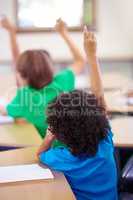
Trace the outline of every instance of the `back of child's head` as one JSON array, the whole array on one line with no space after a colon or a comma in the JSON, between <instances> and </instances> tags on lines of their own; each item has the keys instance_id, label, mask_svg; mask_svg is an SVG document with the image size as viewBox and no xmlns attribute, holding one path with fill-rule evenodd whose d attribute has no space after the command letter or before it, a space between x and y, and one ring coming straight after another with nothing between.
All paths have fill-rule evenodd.
<instances>
[{"instance_id":1,"label":"back of child's head","mask_svg":"<svg viewBox=\"0 0 133 200\"><path fill-rule=\"evenodd\" d=\"M37 89L41 89L42 88L51 82L53 78L52 63L51 57L50 56L48 52L44 50L28 50L21 54L17 62L16 69L17 71L24 80L26 80L27 84L33 88Z\"/></svg>"},{"instance_id":2,"label":"back of child's head","mask_svg":"<svg viewBox=\"0 0 133 200\"><path fill-rule=\"evenodd\" d=\"M99 102L93 94L82 91L76 90L75 91L68 93L64 93L59 96L55 101L50 104L49 104L47 113L48 117L47 119L51 132L55 135L57 139L67 145L73 155L78 156L82 155L93 156L97 153L98 147L99 144L101 140L105 138L107 134L109 129L109 125L105 110L103 106L101 106Z\"/></svg>"}]
</instances>

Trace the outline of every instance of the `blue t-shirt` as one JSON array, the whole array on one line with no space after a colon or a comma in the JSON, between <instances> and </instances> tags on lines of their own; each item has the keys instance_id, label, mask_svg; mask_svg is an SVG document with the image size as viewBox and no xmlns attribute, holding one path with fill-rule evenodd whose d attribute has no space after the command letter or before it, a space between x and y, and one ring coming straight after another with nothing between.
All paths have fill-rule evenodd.
<instances>
[{"instance_id":1,"label":"blue t-shirt","mask_svg":"<svg viewBox=\"0 0 133 200\"><path fill-rule=\"evenodd\" d=\"M93 157L76 157L72 155L70 151L66 148L57 148L51 149L46 152L43 152L40 156L40 161L43 163L48 165L51 169L63 172L71 187L75 195L77 200L117 200L117 175L115 162L114 157L114 149L112 139L112 132L110 131L105 139L101 141L99 145L97 154Z\"/></svg>"}]
</instances>

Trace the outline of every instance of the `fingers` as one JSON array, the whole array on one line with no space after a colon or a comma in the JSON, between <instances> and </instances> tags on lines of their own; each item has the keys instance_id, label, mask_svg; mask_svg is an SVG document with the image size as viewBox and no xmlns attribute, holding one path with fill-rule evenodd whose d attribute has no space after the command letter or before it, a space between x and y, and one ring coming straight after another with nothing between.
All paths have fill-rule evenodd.
<instances>
[{"instance_id":1,"label":"fingers","mask_svg":"<svg viewBox=\"0 0 133 200\"><path fill-rule=\"evenodd\" d=\"M56 21L57 23L58 21L58 23L62 21L61 17L60 19L59 17Z\"/></svg>"},{"instance_id":2,"label":"fingers","mask_svg":"<svg viewBox=\"0 0 133 200\"><path fill-rule=\"evenodd\" d=\"M60 18L56 20L55 30L63 36L64 36L64 35L67 31L67 26L65 22Z\"/></svg>"},{"instance_id":3,"label":"fingers","mask_svg":"<svg viewBox=\"0 0 133 200\"><path fill-rule=\"evenodd\" d=\"M84 26L84 32L83 30L84 36L84 38L88 40L96 40L95 35L94 33L87 30L87 26Z\"/></svg>"},{"instance_id":4,"label":"fingers","mask_svg":"<svg viewBox=\"0 0 133 200\"><path fill-rule=\"evenodd\" d=\"M89 33L86 26L84 26L84 30L83 31L84 35L84 39L87 39L89 37Z\"/></svg>"},{"instance_id":5,"label":"fingers","mask_svg":"<svg viewBox=\"0 0 133 200\"><path fill-rule=\"evenodd\" d=\"M1 21L1 23L2 27L6 29L7 30L12 30L10 29L15 30L15 28L10 22L7 17L3 17Z\"/></svg>"},{"instance_id":6,"label":"fingers","mask_svg":"<svg viewBox=\"0 0 133 200\"><path fill-rule=\"evenodd\" d=\"M84 48L86 53L90 60L94 55L96 55L97 48L97 44L96 39L94 33L88 31L86 26L85 28L84 26Z\"/></svg>"},{"instance_id":7,"label":"fingers","mask_svg":"<svg viewBox=\"0 0 133 200\"><path fill-rule=\"evenodd\" d=\"M61 18L60 18L56 20L56 24L61 24L63 22Z\"/></svg>"},{"instance_id":8,"label":"fingers","mask_svg":"<svg viewBox=\"0 0 133 200\"><path fill-rule=\"evenodd\" d=\"M57 25L66 26L66 23L60 18L56 20L56 23Z\"/></svg>"}]
</instances>

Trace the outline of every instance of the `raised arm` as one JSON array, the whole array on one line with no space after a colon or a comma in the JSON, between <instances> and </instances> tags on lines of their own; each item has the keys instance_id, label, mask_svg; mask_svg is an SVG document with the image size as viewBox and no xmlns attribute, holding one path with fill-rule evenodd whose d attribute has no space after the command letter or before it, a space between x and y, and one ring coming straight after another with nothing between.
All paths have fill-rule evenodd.
<instances>
[{"instance_id":1,"label":"raised arm","mask_svg":"<svg viewBox=\"0 0 133 200\"><path fill-rule=\"evenodd\" d=\"M104 96L104 90L103 86L101 73L100 68L100 67L97 55L97 44L96 39L93 33L87 31L87 29L85 26L84 31L84 48L86 53L88 64L89 62L90 68L90 75L91 85L91 89L94 94L99 100L100 102L105 108L106 110L106 106Z\"/></svg>"},{"instance_id":2,"label":"raised arm","mask_svg":"<svg viewBox=\"0 0 133 200\"><path fill-rule=\"evenodd\" d=\"M82 54L75 43L74 42L72 38L71 38L67 29L67 27L65 23L60 19L58 20L57 21L55 28L57 32L58 32L65 42L69 48L72 54L74 61L72 65L72 67L73 71L77 74L81 72L85 64L84 58Z\"/></svg>"},{"instance_id":3,"label":"raised arm","mask_svg":"<svg viewBox=\"0 0 133 200\"><path fill-rule=\"evenodd\" d=\"M2 27L8 31L10 39L11 49L13 60L14 65L16 65L16 63L20 53L19 50L19 48L16 37L16 29L14 25L12 25L8 19L9 18L4 17L1 21L1 23Z\"/></svg>"}]
</instances>

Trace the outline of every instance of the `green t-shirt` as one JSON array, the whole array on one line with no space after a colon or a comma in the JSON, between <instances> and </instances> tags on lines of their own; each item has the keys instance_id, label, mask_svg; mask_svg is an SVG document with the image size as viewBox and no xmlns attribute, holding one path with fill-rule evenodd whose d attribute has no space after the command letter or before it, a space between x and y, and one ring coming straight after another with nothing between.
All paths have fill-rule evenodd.
<instances>
[{"instance_id":1,"label":"green t-shirt","mask_svg":"<svg viewBox=\"0 0 133 200\"><path fill-rule=\"evenodd\" d=\"M46 116L45 112L48 104L57 97L60 93L72 91L74 88L75 82L75 78L73 73L71 69L65 69L59 73L54 77L52 82L43 88L39 90L34 89L28 86L21 88L20 87L17 91L16 97L8 104L7 109L8 115L9 115L15 118L23 118L25 119L34 125L37 129L42 138L44 138L46 133L47 125L46 120Z\"/></svg>"}]
</instances>

